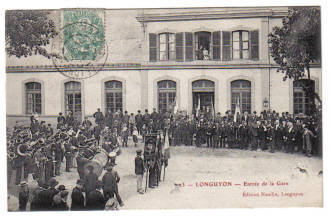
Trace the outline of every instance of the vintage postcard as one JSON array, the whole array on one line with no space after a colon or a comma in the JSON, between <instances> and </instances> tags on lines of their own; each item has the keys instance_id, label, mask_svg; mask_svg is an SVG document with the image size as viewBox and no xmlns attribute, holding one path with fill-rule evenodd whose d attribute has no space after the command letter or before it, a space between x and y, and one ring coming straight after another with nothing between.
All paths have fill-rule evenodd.
<instances>
[{"instance_id":1,"label":"vintage postcard","mask_svg":"<svg viewBox=\"0 0 330 216\"><path fill-rule=\"evenodd\" d=\"M262 7L123 9L101 8L66 8L35 10L5 10L7 161L7 211L73 211L96 210L199 209L248 208L323 207L322 114L321 7L266 6Z\"/></svg>"}]
</instances>

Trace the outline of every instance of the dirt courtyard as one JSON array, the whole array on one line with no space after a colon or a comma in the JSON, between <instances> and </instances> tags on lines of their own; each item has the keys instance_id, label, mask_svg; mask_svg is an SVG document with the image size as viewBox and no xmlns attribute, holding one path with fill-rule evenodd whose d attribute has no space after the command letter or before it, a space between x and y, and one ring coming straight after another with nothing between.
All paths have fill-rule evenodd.
<instances>
[{"instance_id":1,"label":"dirt courtyard","mask_svg":"<svg viewBox=\"0 0 330 216\"><path fill-rule=\"evenodd\" d=\"M121 177L119 184L119 192L125 204L121 209L186 209L227 208L250 207L319 207L323 206L322 195L322 182L323 176L319 173L322 169L322 159L317 157L308 158L301 154L290 154L279 152L274 153L233 149L215 149L180 146L170 147L171 155L166 172L165 181L160 182L159 188L149 189L143 195L136 193L136 178L134 172L134 160L137 148L142 148L142 143L135 147L130 143L128 148L122 149L122 153L117 159L115 168ZM69 173L64 172L65 161L62 165L62 175L55 178L71 192L79 176L75 168ZM11 185L15 176L14 171L8 190L9 199L8 204L8 211L18 210L17 186ZM36 183L30 175L29 184L32 189L36 187ZM181 187L174 188L175 181L181 183ZM68 203L70 204L71 194L69 194Z\"/></svg>"}]
</instances>

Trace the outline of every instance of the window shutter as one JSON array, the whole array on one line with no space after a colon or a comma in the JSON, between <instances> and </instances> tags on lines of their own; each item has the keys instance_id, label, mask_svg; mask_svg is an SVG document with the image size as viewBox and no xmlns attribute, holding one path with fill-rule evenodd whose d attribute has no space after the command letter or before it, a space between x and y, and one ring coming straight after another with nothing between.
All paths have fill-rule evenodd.
<instances>
[{"instance_id":1,"label":"window shutter","mask_svg":"<svg viewBox=\"0 0 330 216\"><path fill-rule=\"evenodd\" d=\"M185 60L188 61L193 61L193 34L190 32L186 32L185 35Z\"/></svg>"},{"instance_id":2,"label":"window shutter","mask_svg":"<svg viewBox=\"0 0 330 216\"><path fill-rule=\"evenodd\" d=\"M183 56L183 33L177 33L175 34L175 38L176 54L176 61L183 61L184 57Z\"/></svg>"},{"instance_id":3,"label":"window shutter","mask_svg":"<svg viewBox=\"0 0 330 216\"><path fill-rule=\"evenodd\" d=\"M231 32L224 31L223 33L222 31L223 37L222 37L223 39L222 52L223 56L222 54L222 60L226 61L231 60L231 52L232 48L231 43Z\"/></svg>"},{"instance_id":4,"label":"window shutter","mask_svg":"<svg viewBox=\"0 0 330 216\"><path fill-rule=\"evenodd\" d=\"M221 38L220 31L215 31L217 32L212 32L212 36L213 52L213 60L220 60L220 51L221 53L220 48L221 50L220 46L220 42Z\"/></svg>"},{"instance_id":5,"label":"window shutter","mask_svg":"<svg viewBox=\"0 0 330 216\"><path fill-rule=\"evenodd\" d=\"M250 32L251 38L251 59L259 59L259 31L257 30L255 30Z\"/></svg>"},{"instance_id":6,"label":"window shutter","mask_svg":"<svg viewBox=\"0 0 330 216\"><path fill-rule=\"evenodd\" d=\"M157 34L151 33L149 33L149 60L152 61L157 61Z\"/></svg>"}]
</instances>

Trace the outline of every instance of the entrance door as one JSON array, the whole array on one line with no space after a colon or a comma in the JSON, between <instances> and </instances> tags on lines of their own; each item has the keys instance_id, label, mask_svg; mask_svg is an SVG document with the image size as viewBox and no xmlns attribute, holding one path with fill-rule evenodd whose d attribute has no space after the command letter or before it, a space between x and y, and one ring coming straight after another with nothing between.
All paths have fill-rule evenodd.
<instances>
[{"instance_id":1,"label":"entrance door","mask_svg":"<svg viewBox=\"0 0 330 216\"><path fill-rule=\"evenodd\" d=\"M208 111L212 111L214 104L214 92L193 92L193 100L194 114L196 111L198 106L198 102L200 99L200 107L201 113L205 113Z\"/></svg>"},{"instance_id":2,"label":"entrance door","mask_svg":"<svg viewBox=\"0 0 330 216\"><path fill-rule=\"evenodd\" d=\"M214 82L209 80L197 80L192 83L193 99L193 114L196 114L196 111L198 107L199 102L200 104L200 109L202 114L207 115L212 113L214 108L215 101L214 92L215 87L214 86Z\"/></svg>"},{"instance_id":3,"label":"entrance door","mask_svg":"<svg viewBox=\"0 0 330 216\"><path fill-rule=\"evenodd\" d=\"M70 110L72 112L74 117L79 121L83 120L82 119L82 102L81 87L81 83L73 81L72 81L65 83L65 110L67 115Z\"/></svg>"}]
</instances>

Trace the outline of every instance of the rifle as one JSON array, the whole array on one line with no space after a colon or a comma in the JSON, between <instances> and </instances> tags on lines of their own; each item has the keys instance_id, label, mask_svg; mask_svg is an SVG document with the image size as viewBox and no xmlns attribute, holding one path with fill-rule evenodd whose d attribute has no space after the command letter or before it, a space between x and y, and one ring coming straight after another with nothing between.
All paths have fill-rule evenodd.
<instances>
[{"instance_id":1,"label":"rifle","mask_svg":"<svg viewBox=\"0 0 330 216\"><path fill-rule=\"evenodd\" d=\"M163 181L165 181L165 174L166 168L165 163L163 163L164 165L164 170L163 177Z\"/></svg>"},{"instance_id":2,"label":"rifle","mask_svg":"<svg viewBox=\"0 0 330 216\"><path fill-rule=\"evenodd\" d=\"M146 179L145 194L147 192L148 182L149 168L147 168Z\"/></svg>"}]
</instances>

